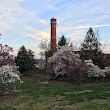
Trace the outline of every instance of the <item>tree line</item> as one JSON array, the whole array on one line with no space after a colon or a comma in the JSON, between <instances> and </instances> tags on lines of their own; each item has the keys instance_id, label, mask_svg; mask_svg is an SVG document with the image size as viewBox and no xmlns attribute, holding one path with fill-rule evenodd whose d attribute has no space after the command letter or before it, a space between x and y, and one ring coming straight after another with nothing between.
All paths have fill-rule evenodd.
<instances>
[{"instance_id":1,"label":"tree line","mask_svg":"<svg viewBox=\"0 0 110 110\"><path fill-rule=\"evenodd\" d=\"M92 59L93 63L97 65L101 68L104 68L105 66L105 58L103 52L102 54L101 46L102 44L100 43L98 34L94 32L92 28L90 27L86 34L85 38L84 39L83 43L81 43L80 52L79 51L80 55L80 58L83 60ZM34 63L35 65L34 53L33 51L29 49L29 50L24 47L26 46L21 46L19 50L17 56L15 60L16 63L19 67L20 72L23 73L27 71L27 75L29 70L30 71L31 71L35 68ZM47 38L46 40L42 40L39 45L39 46L42 51L40 53L41 56L44 57L45 57L45 51L50 51L50 44L48 44ZM59 49L63 46L66 45L70 46L70 47L74 46L71 42L70 44L70 39L66 39L64 35L63 35L59 40L56 48Z\"/></svg>"},{"instance_id":2,"label":"tree line","mask_svg":"<svg viewBox=\"0 0 110 110\"><path fill-rule=\"evenodd\" d=\"M94 64L99 66L100 68L104 68L105 66L106 60L104 55L101 49L102 44L100 43L98 31L97 32L96 34L91 27L90 27L86 34L83 42L81 43L80 47L81 48L77 50L77 52L79 51L80 56L82 60L85 60L92 59L92 60ZM62 46L67 45L71 47L73 46L74 47L76 46L74 45L70 42L70 39L66 39L64 35L62 35L58 42L56 51L57 50L62 47ZM49 45L47 43L47 39L42 41L41 41L40 45L40 49L44 51L40 52L44 54L40 54L44 57L45 55L45 51L49 51Z\"/></svg>"}]
</instances>

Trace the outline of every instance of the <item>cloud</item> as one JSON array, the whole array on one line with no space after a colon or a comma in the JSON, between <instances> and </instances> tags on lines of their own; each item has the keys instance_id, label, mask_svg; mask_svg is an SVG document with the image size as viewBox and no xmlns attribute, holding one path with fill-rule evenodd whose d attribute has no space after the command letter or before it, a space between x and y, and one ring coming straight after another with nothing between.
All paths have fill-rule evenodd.
<instances>
[{"instance_id":1,"label":"cloud","mask_svg":"<svg viewBox=\"0 0 110 110\"><path fill-rule=\"evenodd\" d=\"M9 33L9 31L14 31L12 30L16 28L14 27L20 28L20 25L22 28L21 24L22 25L29 22L30 18L33 17L33 13L29 10L24 9L21 4L22 4L23 1L26 1L24 0L2 0L4 1L0 0L0 28L3 32L4 34L5 32Z\"/></svg>"},{"instance_id":2,"label":"cloud","mask_svg":"<svg viewBox=\"0 0 110 110\"><path fill-rule=\"evenodd\" d=\"M102 24L100 25L88 25L84 26L86 25L82 26L75 27L67 28L61 28L58 30L69 30L74 29L72 30L77 29L84 29L92 27L93 28L106 27L110 27L110 24Z\"/></svg>"},{"instance_id":3,"label":"cloud","mask_svg":"<svg viewBox=\"0 0 110 110\"><path fill-rule=\"evenodd\" d=\"M101 48L103 52L108 54L109 52L110 54L110 40L101 40L102 46L102 48Z\"/></svg>"},{"instance_id":4,"label":"cloud","mask_svg":"<svg viewBox=\"0 0 110 110\"><path fill-rule=\"evenodd\" d=\"M70 37L73 42L78 42L74 44L77 45L79 45L83 40L86 34L86 33L91 26L94 30L98 28L101 32L101 36L106 40L108 35L109 35L110 23L109 24L110 14L110 9L109 7L110 1L97 0L88 1L82 0L82 2L71 1L72 3L67 6L66 6L65 10L60 13L58 19L58 28L57 32L61 35L61 33L65 33L65 37L66 36ZM108 45L107 48L109 47ZM108 32L107 30L108 28Z\"/></svg>"},{"instance_id":5,"label":"cloud","mask_svg":"<svg viewBox=\"0 0 110 110\"><path fill-rule=\"evenodd\" d=\"M41 23L39 24L47 25L48 23L48 21L44 19L40 18L42 19L38 19L37 22Z\"/></svg>"},{"instance_id":6,"label":"cloud","mask_svg":"<svg viewBox=\"0 0 110 110\"><path fill-rule=\"evenodd\" d=\"M23 35L29 37L31 37L32 38L40 41L42 39L47 39L45 38L49 39L50 37L50 32L49 31L45 31L39 30L36 28L34 28L30 26L25 26L24 30L22 32Z\"/></svg>"},{"instance_id":7,"label":"cloud","mask_svg":"<svg viewBox=\"0 0 110 110\"><path fill-rule=\"evenodd\" d=\"M80 0L54 0L56 1L49 0L45 0L41 1L37 0L0 0L0 33L5 34L7 34L7 38L13 39L14 40L11 43L7 41L9 41L10 40L2 41L10 44L9 45L13 44L14 47L19 48L19 46L23 44L27 46L28 42L32 42L29 44L33 44L28 46L29 47L37 52L39 51L38 43L39 44L40 43L40 39L45 39L46 37L49 41L50 39L50 20L53 16L57 19L57 36L61 36L63 33L67 38L70 37L73 42L82 42L87 32L89 27L92 27L93 29L100 28L99 31L101 30L101 35L104 36L104 40L107 40L109 33L110 26L109 22L110 18L110 6L109 8L110 1L108 0L106 2L102 0L94 0L90 1L84 0L78 1ZM79 43L75 43L75 45L79 45ZM106 46L107 46L108 49L109 42Z\"/></svg>"}]
</instances>

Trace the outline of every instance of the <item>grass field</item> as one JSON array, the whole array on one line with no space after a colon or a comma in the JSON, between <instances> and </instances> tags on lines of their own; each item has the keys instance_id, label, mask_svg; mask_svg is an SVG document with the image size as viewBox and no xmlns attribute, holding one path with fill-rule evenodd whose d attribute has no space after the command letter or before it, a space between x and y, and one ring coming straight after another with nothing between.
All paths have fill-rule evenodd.
<instances>
[{"instance_id":1,"label":"grass field","mask_svg":"<svg viewBox=\"0 0 110 110\"><path fill-rule=\"evenodd\" d=\"M47 84L43 84L38 82L44 81L42 77L40 80L39 76L35 77L28 77L24 76L26 77L22 77L22 79L24 82L23 84L17 87L18 93L9 95L7 96L2 96L0 99L0 110L110 110L110 83L92 84L80 86L70 84L66 83L62 82L64 83L53 81L52 81Z\"/></svg>"}]
</instances>

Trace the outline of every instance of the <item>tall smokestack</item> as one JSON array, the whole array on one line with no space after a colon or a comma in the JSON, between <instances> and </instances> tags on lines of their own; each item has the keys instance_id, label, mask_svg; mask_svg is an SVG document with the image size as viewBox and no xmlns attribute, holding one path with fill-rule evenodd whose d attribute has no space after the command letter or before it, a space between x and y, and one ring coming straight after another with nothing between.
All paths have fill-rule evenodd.
<instances>
[{"instance_id":1,"label":"tall smokestack","mask_svg":"<svg viewBox=\"0 0 110 110\"><path fill-rule=\"evenodd\" d=\"M53 17L51 20L51 51L54 52L56 51L56 19Z\"/></svg>"}]
</instances>

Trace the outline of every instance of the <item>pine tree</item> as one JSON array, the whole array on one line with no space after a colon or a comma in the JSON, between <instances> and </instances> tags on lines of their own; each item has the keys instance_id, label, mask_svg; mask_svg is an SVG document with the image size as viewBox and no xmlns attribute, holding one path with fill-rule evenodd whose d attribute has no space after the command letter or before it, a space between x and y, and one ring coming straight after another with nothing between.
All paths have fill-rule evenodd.
<instances>
[{"instance_id":1,"label":"pine tree","mask_svg":"<svg viewBox=\"0 0 110 110\"><path fill-rule=\"evenodd\" d=\"M33 65L35 64L34 53L33 51L29 49L28 51L29 61L29 70L33 70L35 66Z\"/></svg>"},{"instance_id":2,"label":"pine tree","mask_svg":"<svg viewBox=\"0 0 110 110\"><path fill-rule=\"evenodd\" d=\"M60 47L68 44L66 38L63 36L65 35L63 35L58 42L58 46L60 49Z\"/></svg>"},{"instance_id":3,"label":"pine tree","mask_svg":"<svg viewBox=\"0 0 110 110\"><path fill-rule=\"evenodd\" d=\"M29 49L29 51L24 47L26 46L22 46L19 50L16 58L16 63L19 67L19 71L20 69L21 73L25 73L24 72L32 70L32 69L34 66L34 56L33 51ZM27 73L28 75L28 72Z\"/></svg>"},{"instance_id":4,"label":"pine tree","mask_svg":"<svg viewBox=\"0 0 110 110\"><path fill-rule=\"evenodd\" d=\"M82 52L81 57L84 59L92 59L94 64L95 64L102 68L104 67L104 59L105 59L103 54L101 50L101 43L99 42L99 38L98 37L95 33L91 27L90 27L86 35L83 43L81 44L81 48Z\"/></svg>"},{"instance_id":5,"label":"pine tree","mask_svg":"<svg viewBox=\"0 0 110 110\"><path fill-rule=\"evenodd\" d=\"M91 27L90 27L86 35L83 43L82 44L82 49L87 50L98 50L96 51L100 50L101 43L100 43L98 38Z\"/></svg>"}]
</instances>

